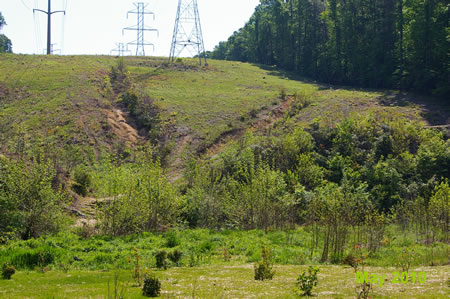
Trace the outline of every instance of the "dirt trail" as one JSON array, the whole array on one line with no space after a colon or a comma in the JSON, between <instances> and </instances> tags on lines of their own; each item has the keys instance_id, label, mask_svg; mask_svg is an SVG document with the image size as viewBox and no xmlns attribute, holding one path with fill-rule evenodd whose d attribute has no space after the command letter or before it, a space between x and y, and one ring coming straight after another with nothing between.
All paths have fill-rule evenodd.
<instances>
[{"instance_id":1,"label":"dirt trail","mask_svg":"<svg viewBox=\"0 0 450 299\"><path fill-rule=\"evenodd\" d=\"M118 108L114 108L111 110L103 110L107 118L107 123L111 131L118 137L130 146L136 145L142 138L138 133L136 129L128 123L128 113L125 112ZM74 196L75 199L70 208L70 212L77 217L76 226L81 227L88 225L89 226L95 226L96 223L95 216L98 204L113 199L109 198L97 199L95 198Z\"/></svg>"},{"instance_id":2,"label":"dirt trail","mask_svg":"<svg viewBox=\"0 0 450 299\"><path fill-rule=\"evenodd\" d=\"M115 135L116 135L131 144L135 144L140 138L138 133L136 129L131 126L127 121L128 117L128 114L119 109L115 108L112 110L105 110L107 117L107 121Z\"/></svg>"}]
</instances>

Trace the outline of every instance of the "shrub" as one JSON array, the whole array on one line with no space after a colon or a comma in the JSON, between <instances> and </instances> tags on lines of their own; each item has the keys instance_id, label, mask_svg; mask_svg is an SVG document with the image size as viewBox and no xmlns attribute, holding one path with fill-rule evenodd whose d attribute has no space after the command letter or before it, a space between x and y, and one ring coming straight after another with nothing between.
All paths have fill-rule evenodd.
<instances>
[{"instance_id":1,"label":"shrub","mask_svg":"<svg viewBox=\"0 0 450 299\"><path fill-rule=\"evenodd\" d=\"M141 261L140 250L137 248L133 248L132 255L133 253L133 264L134 268L132 272L132 276L135 281L139 287L141 284L141 266L140 259Z\"/></svg>"},{"instance_id":2,"label":"shrub","mask_svg":"<svg viewBox=\"0 0 450 299\"><path fill-rule=\"evenodd\" d=\"M156 261L156 267L158 268L162 268L166 269L167 267L167 252L163 250L160 250L162 251L158 251L155 255Z\"/></svg>"},{"instance_id":3,"label":"shrub","mask_svg":"<svg viewBox=\"0 0 450 299\"><path fill-rule=\"evenodd\" d=\"M398 267L404 272L408 273L410 268L416 261L418 257L418 256L414 247L412 248L404 247L401 251L397 257L397 267Z\"/></svg>"},{"instance_id":4,"label":"shrub","mask_svg":"<svg viewBox=\"0 0 450 299\"><path fill-rule=\"evenodd\" d=\"M321 270L317 267L310 266L308 269L308 275L304 270L297 279L297 285L299 289L303 292L302 295L307 296L311 296L312 294L312 290L318 283L317 273Z\"/></svg>"},{"instance_id":5,"label":"shrub","mask_svg":"<svg viewBox=\"0 0 450 299\"><path fill-rule=\"evenodd\" d=\"M287 91L285 87L281 87L280 90L280 97L282 101L285 101L287 97Z\"/></svg>"},{"instance_id":6,"label":"shrub","mask_svg":"<svg viewBox=\"0 0 450 299\"><path fill-rule=\"evenodd\" d=\"M168 248L172 248L177 246L181 243L180 242L177 235L176 231L170 230L172 231L167 232L165 236L166 240L166 245Z\"/></svg>"},{"instance_id":7,"label":"shrub","mask_svg":"<svg viewBox=\"0 0 450 299\"><path fill-rule=\"evenodd\" d=\"M170 252L169 252L167 256L169 260L173 262L174 264L178 266L180 262L181 258L183 254L181 250L175 249L174 251Z\"/></svg>"},{"instance_id":8,"label":"shrub","mask_svg":"<svg viewBox=\"0 0 450 299\"><path fill-rule=\"evenodd\" d=\"M272 280L275 273L275 271L273 271L272 254L271 250L267 248L263 247L262 250L262 254L263 260L259 262L255 263L254 269L255 271L255 280Z\"/></svg>"},{"instance_id":9,"label":"shrub","mask_svg":"<svg viewBox=\"0 0 450 299\"><path fill-rule=\"evenodd\" d=\"M0 217L0 234L13 232L25 239L36 238L46 233L57 232L60 228L63 218L62 209L60 204L64 201L64 193L54 190L52 183L56 178L56 171L51 161L47 160L42 156L30 162L23 160L13 160L0 155L0 209L2 212L2 217Z\"/></svg>"},{"instance_id":10,"label":"shrub","mask_svg":"<svg viewBox=\"0 0 450 299\"><path fill-rule=\"evenodd\" d=\"M224 248L223 250L223 254L224 262L229 262L231 259L231 255L228 249L229 248Z\"/></svg>"},{"instance_id":11,"label":"shrub","mask_svg":"<svg viewBox=\"0 0 450 299\"><path fill-rule=\"evenodd\" d=\"M143 296L150 297L157 297L160 295L161 287L161 283L160 281L157 277L153 276L149 276L144 279L143 294Z\"/></svg>"},{"instance_id":12,"label":"shrub","mask_svg":"<svg viewBox=\"0 0 450 299\"><path fill-rule=\"evenodd\" d=\"M88 190L91 184L91 178L89 173L85 167L77 167L74 172L74 178L75 182L72 186L72 188L77 194L82 196L86 196L88 192Z\"/></svg>"},{"instance_id":13,"label":"shrub","mask_svg":"<svg viewBox=\"0 0 450 299\"><path fill-rule=\"evenodd\" d=\"M10 263L19 269L28 269L32 270L36 267L45 267L54 262L58 254L57 249L50 247L46 246L32 249L14 248L9 255Z\"/></svg>"},{"instance_id":14,"label":"shrub","mask_svg":"<svg viewBox=\"0 0 450 299\"><path fill-rule=\"evenodd\" d=\"M111 162L106 164L108 172L102 180L107 181L104 186L99 186L103 188L102 196L107 197L114 197L114 200L105 202L99 209L100 228L104 234L116 236L147 231L154 231L161 227L174 223L180 213L180 207L182 200L177 191L164 175L160 162L153 159L151 150L148 151L138 158L139 166L133 167L129 165L122 165L117 167Z\"/></svg>"},{"instance_id":15,"label":"shrub","mask_svg":"<svg viewBox=\"0 0 450 299\"><path fill-rule=\"evenodd\" d=\"M16 274L15 273L15 268L7 263L4 263L2 267L2 278L7 280L11 279L12 275Z\"/></svg>"},{"instance_id":16,"label":"shrub","mask_svg":"<svg viewBox=\"0 0 450 299\"><path fill-rule=\"evenodd\" d=\"M354 256L354 255L350 253L350 254L347 255L342 262L344 264L351 266L355 271L356 272L358 268L359 264L359 259Z\"/></svg>"}]
</instances>

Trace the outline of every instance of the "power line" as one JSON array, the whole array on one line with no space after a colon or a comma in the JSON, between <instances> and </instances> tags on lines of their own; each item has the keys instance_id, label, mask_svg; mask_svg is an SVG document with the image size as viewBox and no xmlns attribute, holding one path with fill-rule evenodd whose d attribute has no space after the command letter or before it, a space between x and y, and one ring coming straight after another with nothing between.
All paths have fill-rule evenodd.
<instances>
[{"instance_id":1,"label":"power line","mask_svg":"<svg viewBox=\"0 0 450 299\"><path fill-rule=\"evenodd\" d=\"M197 0L179 0L176 17L173 36L169 58L169 61L173 62L175 58L179 56L185 49L193 56L198 55L200 66L202 63L202 55L206 66L207 64L206 56L198 8Z\"/></svg>"},{"instance_id":2,"label":"power line","mask_svg":"<svg viewBox=\"0 0 450 299\"><path fill-rule=\"evenodd\" d=\"M52 11L51 8L51 0L48 0L48 10L46 11L39 9L33 9L33 13L37 12L35 11L41 12L45 14L47 14L47 46L46 50L47 54L48 55L52 54L51 33L51 15L57 13L64 13L65 16L66 11L64 10L56 11Z\"/></svg>"},{"instance_id":3,"label":"power line","mask_svg":"<svg viewBox=\"0 0 450 299\"><path fill-rule=\"evenodd\" d=\"M110 51L111 56L113 54L111 53L117 52L119 56L125 56L125 53L130 53L132 52L128 49L128 45L123 43L116 43L117 46L118 47Z\"/></svg>"},{"instance_id":4,"label":"power line","mask_svg":"<svg viewBox=\"0 0 450 299\"><path fill-rule=\"evenodd\" d=\"M26 4L24 1L25 0L21 0L22 4L24 5L26 9L31 10L31 8L27 5Z\"/></svg>"},{"instance_id":5,"label":"power line","mask_svg":"<svg viewBox=\"0 0 450 299\"><path fill-rule=\"evenodd\" d=\"M127 27L123 29L123 33L126 30L130 30L137 31L137 37L136 41L128 43L128 45L136 45L136 56L145 56L145 46L152 46L154 50L154 44L149 42L145 41L144 35L145 31L155 31L159 34L158 30L150 27L146 27L144 23L146 14L150 14L153 15L153 19L155 19L155 15L152 11L147 11L146 8L149 5L142 2L137 2L139 3L134 3L136 10L130 11L127 14L127 18L130 13L137 15L137 25L132 27Z\"/></svg>"}]
</instances>

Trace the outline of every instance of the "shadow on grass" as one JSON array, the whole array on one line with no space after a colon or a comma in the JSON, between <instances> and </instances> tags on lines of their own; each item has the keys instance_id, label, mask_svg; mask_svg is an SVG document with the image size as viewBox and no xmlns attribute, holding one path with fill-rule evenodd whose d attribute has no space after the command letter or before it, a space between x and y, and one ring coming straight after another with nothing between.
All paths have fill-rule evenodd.
<instances>
[{"instance_id":1,"label":"shadow on grass","mask_svg":"<svg viewBox=\"0 0 450 299\"><path fill-rule=\"evenodd\" d=\"M332 89L343 89L349 91L372 92L382 93L381 97L377 97L377 101L380 106L399 107L406 107L412 105L420 107L420 115L427 121L430 126L438 126L447 131L447 135L449 135L450 114L450 101L444 98L440 98L427 95L422 95L411 92L359 87L324 83L301 76L292 71L288 71L277 68L277 66L271 66L252 63L254 64L251 64L262 69L268 71L268 75L275 76L285 79L293 80L316 85L320 91Z\"/></svg>"}]
</instances>

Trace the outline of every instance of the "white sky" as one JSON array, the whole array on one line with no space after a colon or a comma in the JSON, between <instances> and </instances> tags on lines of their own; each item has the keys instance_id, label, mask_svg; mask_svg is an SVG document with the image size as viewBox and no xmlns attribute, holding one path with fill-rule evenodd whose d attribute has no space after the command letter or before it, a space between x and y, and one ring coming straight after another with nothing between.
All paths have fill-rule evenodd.
<instances>
[{"instance_id":1,"label":"white sky","mask_svg":"<svg viewBox=\"0 0 450 299\"><path fill-rule=\"evenodd\" d=\"M67 1L67 13L64 19L62 14L53 14L52 19L52 44L56 42L55 49L62 49L62 54L109 54L118 42L130 42L136 40L136 31L126 31L123 37L121 28L137 24L136 15L130 14L127 21L127 11L135 9L133 2L145 2L149 4L147 9L156 13L156 18L154 22L151 15L147 15L145 22L147 26L159 29L159 38L156 33L149 32L145 34L145 39L155 45L155 51L150 47L146 47L146 55L155 56L168 56L169 54L178 0L144 0L140 1L126 0L52 0L52 10L63 10ZM46 45L47 20L45 14L38 12L33 16L32 8L38 8L47 11L47 0L0 0L0 9L8 25L3 28L3 33L11 39L14 53L35 54L42 54ZM219 42L227 39L235 31L242 27L248 20L260 0L198 0L199 11L206 50L212 50ZM129 47L135 54L135 48ZM64 39L62 33L62 28L64 28ZM189 53L184 52L182 56Z\"/></svg>"}]
</instances>

